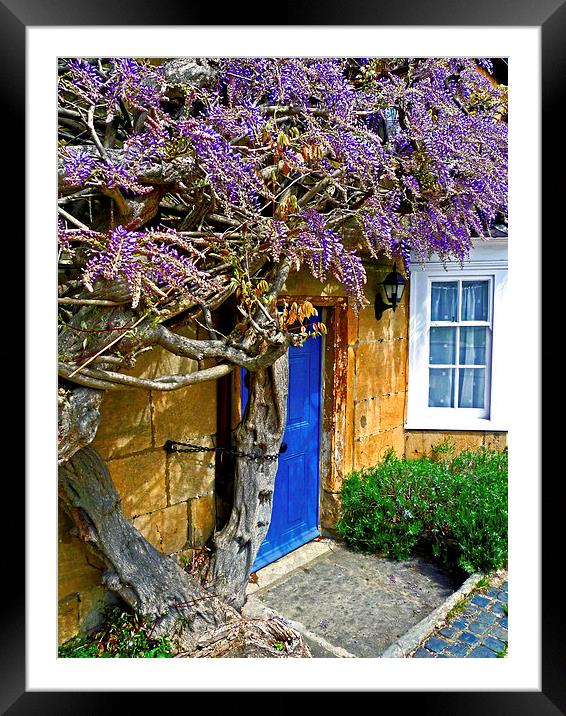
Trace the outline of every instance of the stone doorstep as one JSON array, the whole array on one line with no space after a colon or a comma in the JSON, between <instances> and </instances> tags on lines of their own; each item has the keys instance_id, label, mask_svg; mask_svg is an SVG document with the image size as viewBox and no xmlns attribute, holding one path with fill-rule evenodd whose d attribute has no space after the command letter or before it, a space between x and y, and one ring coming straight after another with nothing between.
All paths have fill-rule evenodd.
<instances>
[{"instance_id":1,"label":"stone doorstep","mask_svg":"<svg viewBox=\"0 0 566 716\"><path fill-rule=\"evenodd\" d=\"M255 578L258 581L249 583L246 592L246 596L257 595L281 582L288 577L290 573L317 558L329 552L331 549L332 540L325 538L318 540L314 540L302 546L283 557L255 572Z\"/></svg>"}]
</instances>

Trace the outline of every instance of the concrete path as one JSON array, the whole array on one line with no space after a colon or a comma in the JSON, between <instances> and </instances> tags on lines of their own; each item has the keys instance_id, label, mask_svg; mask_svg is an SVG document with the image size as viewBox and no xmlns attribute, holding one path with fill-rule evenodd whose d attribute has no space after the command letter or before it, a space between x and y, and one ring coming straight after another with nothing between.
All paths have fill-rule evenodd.
<instances>
[{"instance_id":1,"label":"concrete path","mask_svg":"<svg viewBox=\"0 0 566 716\"><path fill-rule=\"evenodd\" d=\"M474 574L462 583L454 583L451 577L430 561L417 558L400 562L354 552L332 540L319 538L252 575L244 615L249 618L263 618L275 615L281 616L302 633L314 658L493 658L505 656L507 648L507 614L508 584L506 571L491 576L488 583L482 574Z\"/></svg>"},{"instance_id":2,"label":"concrete path","mask_svg":"<svg viewBox=\"0 0 566 716\"><path fill-rule=\"evenodd\" d=\"M461 586L432 562L417 558L402 562L356 553L333 541L322 539L308 544L256 573L255 582L249 585L247 603L243 614L249 618L262 618L275 614L283 617L302 633L314 658L374 658L384 656L407 656L444 617L455 601L461 598ZM462 593L469 593L475 583L473 579Z\"/></svg>"}]
</instances>

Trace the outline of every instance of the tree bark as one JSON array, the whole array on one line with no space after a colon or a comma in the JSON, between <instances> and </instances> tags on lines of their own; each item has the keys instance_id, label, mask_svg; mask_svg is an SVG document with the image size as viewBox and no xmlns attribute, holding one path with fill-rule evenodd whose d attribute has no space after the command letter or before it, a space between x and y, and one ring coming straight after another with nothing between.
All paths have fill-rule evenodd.
<instances>
[{"instance_id":1,"label":"tree bark","mask_svg":"<svg viewBox=\"0 0 566 716\"><path fill-rule=\"evenodd\" d=\"M253 562L269 528L275 479L279 460L255 460L240 456L236 462L233 508L228 523L215 539L215 550L211 565L211 573L217 592L226 601L237 609L241 608L245 601L245 592ZM244 417L236 433L235 447L237 451L267 455L278 455L285 429L288 387L288 354L284 353L273 365L250 374L249 399Z\"/></svg>"},{"instance_id":2,"label":"tree bark","mask_svg":"<svg viewBox=\"0 0 566 716\"><path fill-rule=\"evenodd\" d=\"M68 392L63 389L59 391L58 430L58 463L62 464L71 458L77 451L90 444L95 437L100 421L100 407L104 393L103 391L80 387Z\"/></svg>"}]
</instances>

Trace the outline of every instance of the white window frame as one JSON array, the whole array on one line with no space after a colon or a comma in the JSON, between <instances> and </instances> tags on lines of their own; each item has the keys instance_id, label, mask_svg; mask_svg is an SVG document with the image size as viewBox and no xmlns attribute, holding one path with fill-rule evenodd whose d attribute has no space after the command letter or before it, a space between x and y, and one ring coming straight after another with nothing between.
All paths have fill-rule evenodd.
<instances>
[{"instance_id":1,"label":"white window frame","mask_svg":"<svg viewBox=\"0 0 566 716\"><path fill-rule=\"evenodd\" d=\"M440 261L434 258L423 266L415 259L410 272L408 397L405 429L507 431L506 398L507 394L506 377L508 373L506 351L509 345L505 335L507 305L506 292L508 270L507 249L507 239L475 240L468 260L462 265L456 261L450 262L444 267ZM490 280L489 320L481 325L489 325L491 362L486 369L486 397L484 409L449 407L429 407L429 328L437 323L431 323L431 289L433 281L466 281L475 279ZM439 325L467 326L475 323L443 323Z\"/></svg>"}]
</instances>

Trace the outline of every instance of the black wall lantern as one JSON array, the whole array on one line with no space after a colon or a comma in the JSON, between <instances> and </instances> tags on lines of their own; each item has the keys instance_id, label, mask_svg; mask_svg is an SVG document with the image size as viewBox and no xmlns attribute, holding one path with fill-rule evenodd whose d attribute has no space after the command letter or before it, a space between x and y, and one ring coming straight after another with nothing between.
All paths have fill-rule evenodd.
<instances>
[{"instance_id":1,"label":"black wall lantern","mask_svg":"<svg viewBox=\"0 0 566 716\"><path fill-rule=\"evenodd\" d=\"M382 284L389 303L384 303L379 287L375 299L375 318L380 321L384 311L390 308L394 311L403 294L406 283L404 278L396 269L396 264L394 264L393 271L387 275Z\"/></svg>"}]
</instances>

